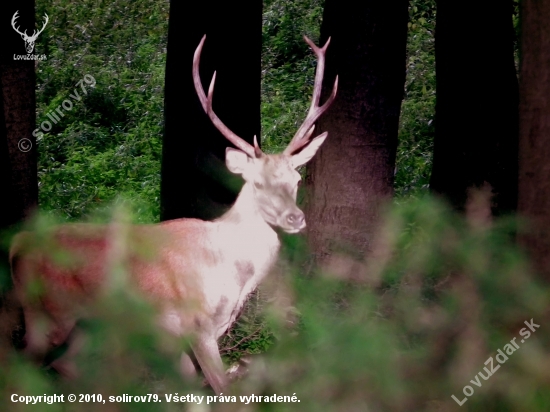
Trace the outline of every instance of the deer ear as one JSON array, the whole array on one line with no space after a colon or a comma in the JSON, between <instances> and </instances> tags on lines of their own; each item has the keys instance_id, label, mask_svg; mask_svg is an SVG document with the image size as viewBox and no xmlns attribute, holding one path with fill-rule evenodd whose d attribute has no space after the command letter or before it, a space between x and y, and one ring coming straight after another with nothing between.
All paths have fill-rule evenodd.
<instances>
[{"instance_id":1,"label":"deer ear","mask_svg":"<svg viewBox=\"0 0 550 412\"><path fill-rule=\"evenodd\" d=\"M242 151L237 149L227 147L226 150L226 165L229 170L233 173L238 174L243 174L246 169L247 169L248 165L248 155Z\"/></svg>"},{"instance_id":2,"label":"deer ear","mask_svg":"<svg viewBox=\"0 0 550 412\"><path fill-rule=\"evenodd\" d=\"M325 140L329 132L325 132L315 138L308 144L297 154L292 156L293 167L296 168L303 165L309 161L313 157Z\"/></svg>"}]
</instances>

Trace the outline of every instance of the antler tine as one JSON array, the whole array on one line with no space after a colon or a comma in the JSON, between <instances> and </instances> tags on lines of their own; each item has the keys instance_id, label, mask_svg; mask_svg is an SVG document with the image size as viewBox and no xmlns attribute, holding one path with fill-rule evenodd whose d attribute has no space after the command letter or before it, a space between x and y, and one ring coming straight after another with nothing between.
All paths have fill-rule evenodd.
<instances>
[{"instance_id":1,"label":"antler tine","mask_svg":"<svg viewBox=\"0 0 550 412\"><path fill-rule=\"evenodd\" d=\"M199 73L199 66L201 53L206 37L204 34L194 54L193 65L193 78L195 89L204 110L208 115L214 125L222 134L225 137L238 148L244 152L250 157L257 157L258 151L254 147L230 130L219 118L214 112L212 108L213 93L216 76L216 72L214 72L209 88L207 97L202 86Z\"/></svg>"},{"instance_id":2,"label":"antler tine","mask_svg":"<svg viewBox=\"0 0 550 412\"><path fill-rule=\"evenodd\" d=\"M195 89L196 91L204 111L207 112L207 101L205 93L200 79L199 72L199 66L200 58L202 50L206 37L206 35L204 35L195 51L193 61L193 78Z\"/></svg>"},{"instance_id":3,"label":"antler tine","mask_svg":"<svg viewBox=\"0 0 550 412\"><path fill-rule=\"evenodd\" d=\"M313 43L307 36L304 36L304 39L319 59L316 70L315 77L313 94L312 99L312 104L310 108L310 113L314 106L319 106L320 97L322 86L322 81L324 73L325 58L325 54L326 50L330 43L330 36L324 46L320 48ZM321 58L318 57L321 56Z\"/></svg>"},{"instance_id":4,"label":"antler tine","mask_svg":"<svg viewBox=\"0 0 550 412\"><path fill-rule=\"evenodd\" d=\"M287 152L288 148L288 146L284 153L292 154L299 151L301 149L307 144L309 143L310 139L313 134L315 128L314 124L310 129L305 135L302 139L296 141L293 146L291 151Z\"/></svg>"},{"instance_id":5,"label":"antler tine","mask_svg":"<svg viewBox=\"0 0 550 412\"><path fill-rule=\"evenodd\" d=\"M335 99L338 83L338 75L336 77L331 94L325 103L320 107L319 104L324 74L325 60L325 54L330 42L330 37L322 48L316 46L307 36L303 36L305 40L315 53L318 59L311 105L305 120L298 130L285 150L284 154L292 154L304 146L309 140L312 133L311 129L318 118L328 109Z\"/></svg>"},{"instance_id":6,"label":"antler tine","mask_svg":"<svg viewBox=\"0 0 550 412\"><path fill-rule=\"evenodd\" d=\"M258 143L256 135L254 135L253 144L255 155L258 158L262 157L264 154L261 150L261 149Z\"/></svg>"},{"instance_id":7,"label":"antler tine","mask_svg":"<svg viewBox=\"0 0 550 412\"><path fill-rule=\"evenodd\" d=\"M26 29L24 33L22 33L19 29L19 25L17 28L15 27L16 21L17 20L19 16L18 13L19 11L17 10L14 14L11 21L12 25L12 26L17 33L21 35L25 35L26 37Z\"/></svg>"},{"instance_id":8,"label":"antler tine","mask_svg":"<svg viewBox=\"0 0 550 412\"><path fill-rule=\"evenodd\" d=\"M44 21L42 28L37 32L39 33L33 34L33 37L37 37L42 33L49 21L49 18L47 14L45 12L45 19L44 17L45 23Z\"/></svg>"}]
</instances>

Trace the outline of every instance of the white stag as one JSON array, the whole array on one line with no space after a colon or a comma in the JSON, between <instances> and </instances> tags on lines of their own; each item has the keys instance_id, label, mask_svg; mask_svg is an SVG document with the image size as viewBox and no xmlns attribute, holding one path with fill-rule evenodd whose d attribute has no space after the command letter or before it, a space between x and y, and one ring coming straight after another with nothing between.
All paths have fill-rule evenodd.
<instances>
[{"instance_id":1,"label":"white stag","mask_svg":"<svg viewBox=\"0 0 550 412\"><path fill-rule=\"evenodd\" d=\"M125 228L134 243L155 244L154 258L149 260L134 257L127 260L129 280L158 310L159 324L174 335L195 334L192 350L209 383L217 393L221 393L227 383L217 341L235 321L248 296L266 276L277 257L280 245L277 227L288 233L297 233L306 227L304 213L295 204L300 175L295 169L311 159L327 137L326 132L312 139L315 122L334 100L337 88L337 78L326 104L319 106L326 51L329 41L320 49L306 37L306 41L317 55L318 61L311 107L304 122L282 154L263 154L254 137L254 146L248 143L228 129L213 111L212 106L215 72L206 96L199 75L199 61L205 38L204 36L194 54L193 77L196 90L203 108L219 131L239 149L226 148L226 163L229 170L242 176L245 183L234 205L218 220L177 219L153 225L132 225ZM46 253L37 250L35 234L24 231L15 237L10 254L15 289L24 309L26 328L26 352L39 358L50 349L67 341L77 319L75 306L96 296L108 282L109 264L116 246L114 239L121 227L78 224L67 224L53 229L55 243L77 258L70 265L60 266ZM30 280L38 280L45 286L39 300L29 298L25 292ZM182 354L181 369L188 372L192 363L187 355ZM48 320L47 334L43 332L44 319ZM53 367L65 369L60 359ZM189 310L189 301L200 304ZM42 328L36 327L38 317Z\"/></svg>"}]
</instances>

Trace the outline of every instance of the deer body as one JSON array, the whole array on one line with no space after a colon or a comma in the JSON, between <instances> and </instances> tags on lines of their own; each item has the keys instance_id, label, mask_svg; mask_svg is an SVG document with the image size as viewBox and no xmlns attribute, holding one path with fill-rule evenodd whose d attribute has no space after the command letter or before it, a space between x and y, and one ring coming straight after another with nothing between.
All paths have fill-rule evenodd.
<instances>
[{"instance_id":1,"label":"deer body","mask_svg":"<svg viewBox=\"0 0 550 412\"><path fill-rule=\"evenodd\" d=\"M274 229L264 221L258 212L251 211L248 205L252 187L244 187L234 206L221 218L210 223L194 219L177 219L157 225L132 226L130 236L144 241L148 244L157 243L154 259L131 257L129 265L130 278L137 290L158 308L160 325L176 337L195 332L198 346L217 348L217 341L233 323L243 307L246 298L266 276L277 256L280 244L278 236ZM107 264L111 245L108 226L95 226L77 224L60 227L55 234L56 243L80 262L62 269L45 256L30 254L26 257L25 248L31 235L28 231L18 235L11 250L11 258L14 281L24 307L27 326L27 352L32 355L42 354L66 341L73 329L78 317L78 304L90 301L100 293L110 269ZM47 285L55 284L55 290L46 289L38 305L30 303L25 297L25 285L30 281L29 274L35 274ZM32 323L38 313L46 313L51 323L47 340L37 335ZM206 353L204 361L199 350L196 356L206 374L209 369L208 359L216 354ZM208 380L221 380L217 390L221 391L224 383L219 373ZM180 307L181 300L192 303L193 311L186 305Z\"/></svg>"},{"instance_id":2,"label":"deer body","mask_svg":"<svg viewBox=\"0 0 550 412\"><path fill-rule=\"evenodd\" d=\"M337 80L331 96L323 106L318 107L326 46L319 48L306 38L319 59L311 108L304 123L282 154L266 155L259 149L255 137L253 146L237 136L224 125L212 110L212 98L215 74L206 97L198 73L198 64L205 37L196 50L193 66L193 77L197 93L204 109L214 124L238 149L226 148L226 165L230 171L243 177L245 183L234 205L220 219L210 222L193 219L178 219L154 225L93 225L77 224L60 226L53 231L53 241L72 255L73 260L64 266L57 263L48 254L34 247L33 233L23 232L16 236L10 250L10 258L15 288L24 309L26 326L26 351L36 356L67 341L78 318L80 305L95 298L110 281L109 276L113 263L122 256L131 285L158 309L158 324L176 336L194 333L192 349L208 381L216 392L221 393L226 384L223 366L216 341L233 323L241 310L247 297L269 272L278 255L280 243L276 229L295 234L306 227L304 214L295 204L300 175L295 169L310 160L325 140L327 132L311 139L314 121L329 107L335 97ZM124 233L133 244L152 251L150 259L139 256L120 242L120 233ZM38 300L27 297L27 285L37 277L43 284L45 289ZM39 316L49 318L49 329L45 334L35 326ZM182 356L182 369L189 370L190 360Z\"/></svg>"},{"instance_id":3,"label":"deer body","mask_svg":"<svg viewBox=\"0 0 550 412\"><path fill-rule=\"evenodd\" d=\"M234 321L242 308L246 298L258 285L268 273L278 254L280 244L278 236L274 229L263 221L258 213L251 214L245 203L251 191L251 187L244 187L235 205L221 218L212 222L192 221L200 226L201 233L184 243L191 241L196 245L191 249L193 254L201 255L202 259L181 255L181 261L193 259L195 264L186 268L186 274L200 273L200 283L198 287L203 294L202 299L205 319L197 319L203 332L216 340L224 334ZM171 239L188 238L188 218L165 223L177 228L178 234ZM163 324L170 330L178 334L189 333L183 328L178 330L177 324L170 323L170 319L174 319L169 309L170 316L163 318Z\"/></svg>"}]
</instances>

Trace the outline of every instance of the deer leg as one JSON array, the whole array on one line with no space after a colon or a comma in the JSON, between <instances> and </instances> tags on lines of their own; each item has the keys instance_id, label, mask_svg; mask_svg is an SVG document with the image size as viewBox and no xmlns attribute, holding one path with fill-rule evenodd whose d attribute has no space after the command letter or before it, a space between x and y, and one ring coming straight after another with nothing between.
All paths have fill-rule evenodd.
<instances>
[{"instance_id":1,"label":"deer leg","mask_svg":"<svg viewBox=\"0 0 550 412\"><path fill-rule=\"evenodd\" d=\"M75 320L69 316L60 316L54 313L46 313L35 308L28 308L24 310L24 315L26 331L25 338L26 345L24 352L32 359L38 363L50 366L63 376L68 377L76 377L76 368L72 360L80 345L76 344L79 340L74 338ZM51 361L52 357L56 355L51 351L59 348L64 344L68 344L67 350L59 357Z\"/></svg>"},{"instance_id":2,"label":"deer leg","mask_svg":"<svg viewBox=\"0 0 550 412\"><path fill-rule=\"evenodd\" d=\"M193 351L202 370L206 378L215 392L218 394L222 393L227 384L222 361L216 339L212 336L199 334L192 346Z\"/></svg>"},{"instance_id":3,"label":"deer leg","mask_svg":"<svg viewBox=\"0 0 550 412\"><path fill-rule=\"evenodd\" d=\"M23 351L29 358L41 363L48 350L49 345L48 338L48 332L52 326L52 321L45 315L33 309L27 308L24 311L25 333L24 339L25 343L25 347Z\"/></svg>"},{"instance_id":4,"label":"deer leg","mask_svg":"<svg viewBox=\"0 0 550 412\"><path fill-rule=\"evenodd\" d=\"M161 326L170 333L175 336L182 337L184 333L184 329L182 325L182 317L177 311L172 308L169 308L164 311L158 320ZM189 379L196 378L197 372L194 364L186 349L182 354L180 358L180 363L179 367L181 375L185 378Z\"/></svg>"},{"instance_id":5,"label":"deer leg","mask_svg":"<svg viewBox=\"0 0 550 412\"><path fill-rule=\"evenodd\" d=\"M197 372L192 360L190 356L185 352L183 352L180 359L180 371L182 375L186 378L196 378L197 374Z\"/></svg>"},{"instance_id":6,"label":"deer leg","mask_svg":"<svg viewBox=\"0 0 550 412\"><path fill-rule=\"evenodd\" d=\"M76 355L82 347L84 342L84 335L75 328L74 328L67 337L65 342L68 346L66 351L62 355L51 362L50 367L54 369L62 376L70 379L78 377L78 370L74 359Z\"/></svg>"}]
</instances>

